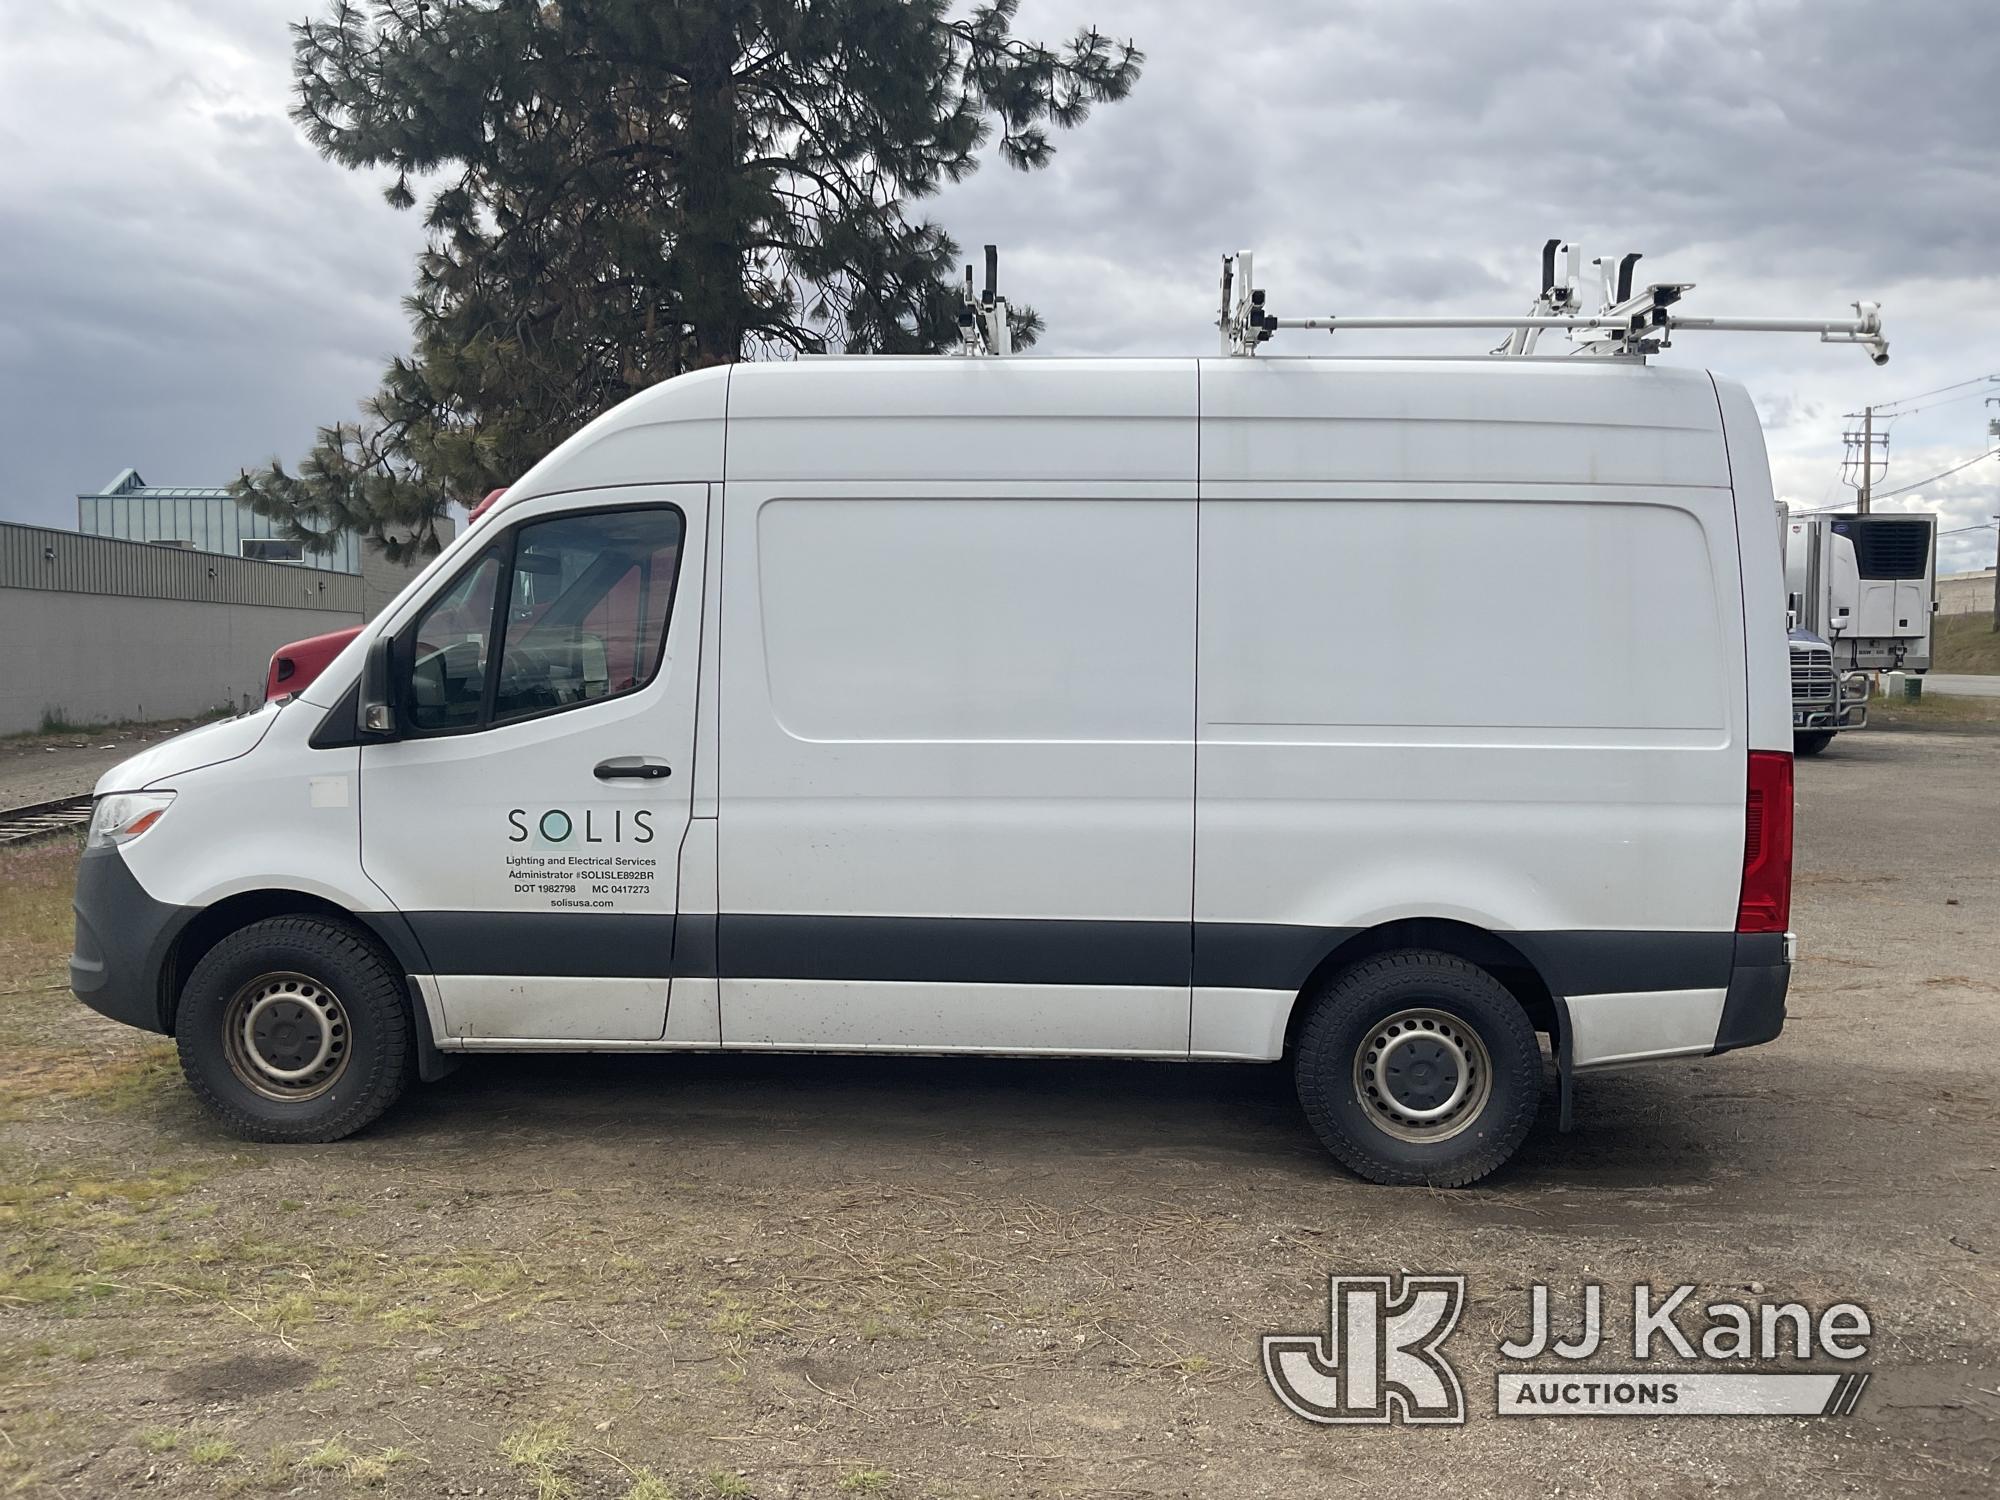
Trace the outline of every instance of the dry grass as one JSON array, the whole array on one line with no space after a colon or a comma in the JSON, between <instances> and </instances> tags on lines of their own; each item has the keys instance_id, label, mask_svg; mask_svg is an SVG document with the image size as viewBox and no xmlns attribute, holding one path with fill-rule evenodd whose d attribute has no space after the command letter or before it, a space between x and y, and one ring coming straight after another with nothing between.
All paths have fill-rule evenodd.
<instances>
[{"instance_id":1,"label":"dry grass","mask_svg":"<svg viewBox=\"0 0 2000 1500\"><path fill-rule=\"evenodd\" d=\"M187 1458L194 1463L211 1466L233 1462L240 1456L237 1446L228 1439L212 1434L195 1435L185 1450Z\"/></svg>"},{"instance_id":2,"label":"dry grass","mask_svg":"<svg viewBox=\"0 0 2000 1500\"><path fill-rule=\"evenodd\" d=\"M679 1500L678 1491L671 1485L659 1478L650 1471L642 1468L634 1471L631 1485L624 1493L620 1500Z\"/></svg>"},{"instance_id":3,"label":"dry grass","mask_svg":"<svg viewBox=\"0 0 2000 1500\"><path fill-rule=\"evenodd\" d=\"M66 990L67 960L73 937L72 893L81 837L71 836L43 841L20 848L0 849L0 995L11 999L49 989Z\"/></svg>"},{"instance_id":4,"label":"dry grass","mask_svg":"<svg viewBox=\"0 0 2000 1500\"><path fill-rule=\"evenodd\" d=\"M21 1122L48 1117L83 1102L110 1114L154 1105L179 1087L170 1043L97 1018L68 993L67 962L73 941L72 896L79 845L73 836L0 852L0 1122Z\"/></svg>"},{"instance_id":5,"label":"dry grass","mask_svg":"<svg viewBox=\"0 0 2000 1500\"><path fill-rule=\"evenodd\" d=\"M337 1437L321 1443L289 1461L285 1468L303 1474L337 1474L358 1485L371 1488L385 1484L395 1466L413 1457L407 1450L395 1447L385 1448L371 1454L360 1453Z\"/></svg>"},{"instance_id":6,"label":"dry grass","mask_svg":"<svg viewBox=\"0 0 2000 1500\"><path fill-rule=\"evenodd\" d=\"M567 1428L558 1423L544 1422L512 1432L501 1444L501 1453L515 1468L523 1470L534 1488L536 1500L569 1500L575 1493L573 1484L560 1472L558 1465L567 1462L575 1452Z\"/></svg>"},{"instance_id":7,"label":"dry grass","mask_svg":"<svg viewBox=\"0 0 2000 1500\"><path fill-rule=\"evenodd\" d=\"M50 1106L88 1100L108 1112L121 1112L151 1105L179 1088L179 1075L170 1045L156 1041L135 1052L132 1048L83 1053L29 1043L0 1055L0 1121L24 1121L46 1114Z\"/></svg>"},{"instance_id":8,"label":"dry grass","mask_svg":"<svg viewBox=\"0 0 2000 1500\"><path fill-rule=\"evenodd\" d=\"M1877 697L1868 704L1871 727L1912 728L1958 728L2000 723L2000 697L1949 696L1931 692L1927 688L1922 699L1912 700Z\"/></svg>"},{"instance_id":9,"label":"dry grass","mask_svg":"<svg viewBox=\"0 0 2000 1500\"><path fill-rule=\"evenodd\" d=\"M1975 614L1941 615L1934 617L1932 664L1934 670L1941 672L1975 674L2000 674L2000 633L1994 632L1991 611L1983 611Z\"/></svg>"}]
</instances>

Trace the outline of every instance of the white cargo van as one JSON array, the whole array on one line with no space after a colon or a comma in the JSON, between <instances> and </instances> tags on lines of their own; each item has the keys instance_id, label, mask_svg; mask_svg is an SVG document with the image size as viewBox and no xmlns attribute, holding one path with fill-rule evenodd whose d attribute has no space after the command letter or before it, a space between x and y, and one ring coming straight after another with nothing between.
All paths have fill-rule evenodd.
<instances>
[{"instance_id":1,"label":"white cargo van","mask_svg":"<svg viewBox=\"0 0 2000 1500\"><path fill-rule=\"evenodd\" d=\"M104 1014L175 1037L192 1089L230 1128L258 1140L325 1141L359 1130L458 1052L758 1049L1289 1061L1311 1125L1339 1159L1375 1181L1464 1184L1506 1160L1537 1115L1548 1036L1566 1106L1573 1075L1647 1059L1704 1056L1777 1036L1790 968L1791 742L1782 573L1763 440L1746 393L1705 373L1622 360L968 360L871 358L742 365L670 380L588 425L518 482L298 697L155 746L104 776L79 882L75 993Z\"/></svg>"}]
</instances>

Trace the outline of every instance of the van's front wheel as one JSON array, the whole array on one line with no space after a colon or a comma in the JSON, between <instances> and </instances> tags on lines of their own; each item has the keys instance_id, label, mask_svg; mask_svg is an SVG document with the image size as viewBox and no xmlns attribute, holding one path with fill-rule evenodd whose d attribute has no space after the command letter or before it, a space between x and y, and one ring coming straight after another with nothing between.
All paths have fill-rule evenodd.
<instances>
[{"instance_id":1,"label":"van's front wheel","mask_svg":"<svg viewBox=\"0 0 2000 1500\"><path fill-rule=\"evenodd\" d=\"M1437 951L1405 950L1366 960L1341 973L1316 999L1299 1037L1295 1061L1298 1091L1309 1122L1328 1150L1357 1173L1378 1183L1462 1186L1487 1175L1511 1157L1532 1126L1540 1101L1543 1063L1533 1027L1514 996L1485 970Z\"/></svg>"},{"instance_id":2,"label":"van's front wheel","mask_svg":"<svg viewBox=\"0 0 2000 1500\"><path fill-rule=\"evenodd\" d=\"M271 1142L326 1142L349 1135L377 1119L404 1091L414 1070L414 1046L403 978L376 945L357 929L337 921L296 915L259 921L223 939L197 963L181 999L174 1029L182 1068L196 1097L233 1132L248 1139Z\"/></svg>"}]
</instances>

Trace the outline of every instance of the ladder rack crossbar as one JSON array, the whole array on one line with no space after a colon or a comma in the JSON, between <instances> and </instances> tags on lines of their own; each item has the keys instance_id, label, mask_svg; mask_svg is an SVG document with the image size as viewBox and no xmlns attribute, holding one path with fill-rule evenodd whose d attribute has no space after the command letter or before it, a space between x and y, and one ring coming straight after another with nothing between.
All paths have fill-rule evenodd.
<instances>
[{"instance_id":1,"label":"ladder rack crossbar","mask_svg":"<svg viewBox=\"0 0 2000 1500\"><path fill-rule=\"evenodd\" d=\"M1603 304L1595 314L1580 310L1581 255L1577 249L1552 238L1542 249L1542 292L1526 314L1489 316L1345 316L1280 318L1270 310L1264 290L1254 284L1253 255L1246 251L1223 258L1221 315L1217 322L1225 355L1251 356L1279 330L1391 330L1475 329L1504 330L1510 335L1493 354L1518 357L1532 353L1543 331L1568 332L1576 354L1643 357L1669 345L1675 332L1694 331L1817 334L1822 342L1861 345L1878 366L1889 359L1878 305L1856 301L1853 319L1729 318L1685 315L1675 308L1692 283L1657 283L1635 293L1632 282L1638 253L1592 261L1602 283Z\"/></svg>"},{"instance_id":2,"label":"ladder rack crossbar","mask_svg":"<svg viewBox=\"0 0 2000 1500\"><path fill-rule=\"evenodd\" d=\"M1270 325L1278 329L1324 330L1351 329L1489 329L1512 328L1577 329L1613 328L1636 331L1641 325L1636 317L1549 316L1425 317L1390 317L1330 315L1322 318L1286 319L1280 318Z\"/></svg>"},{"instance_id":3,"label":"ladder rack crossbar","mask_svg":"<svg viewBox=\"0 0 2000 1500\"><path fill-rule=\"evenodd\" d=\"M1668 323L1672 328L1708 331L1840 334L1867 337L1879 334L1881 326L1879 316L1840 320L1757 319L1698 317L1675 314L1669 317Z\"/></svg>"}]
</instances>

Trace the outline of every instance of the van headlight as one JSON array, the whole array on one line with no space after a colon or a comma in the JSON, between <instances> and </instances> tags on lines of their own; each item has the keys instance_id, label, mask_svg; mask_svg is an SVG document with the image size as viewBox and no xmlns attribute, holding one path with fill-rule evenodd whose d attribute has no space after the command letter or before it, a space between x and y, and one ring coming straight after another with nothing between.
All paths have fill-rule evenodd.
<instances>
[{"instance_id":1,"label":"van headlight","mask_svg":"<svg viewBox=\"0 0 2000 1500\"><path fill-rule=\"evenodd\" d=\"M86 841L86 848L109 847L126 843L147 831L164 815L174 798L172 791L109 794L100 798L95 803Z\"/></svg>"}]
</instances>

